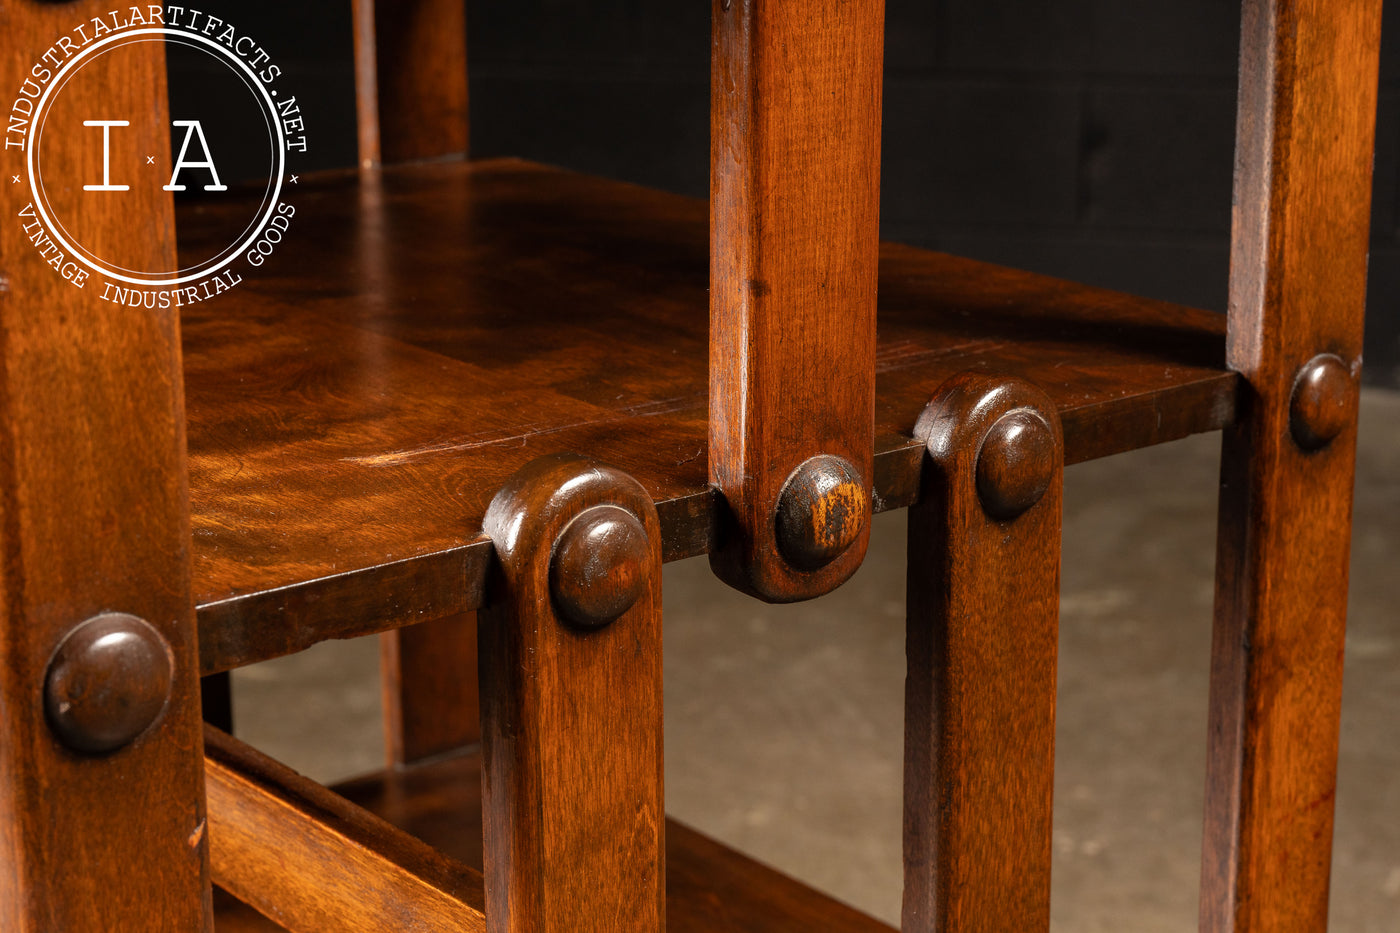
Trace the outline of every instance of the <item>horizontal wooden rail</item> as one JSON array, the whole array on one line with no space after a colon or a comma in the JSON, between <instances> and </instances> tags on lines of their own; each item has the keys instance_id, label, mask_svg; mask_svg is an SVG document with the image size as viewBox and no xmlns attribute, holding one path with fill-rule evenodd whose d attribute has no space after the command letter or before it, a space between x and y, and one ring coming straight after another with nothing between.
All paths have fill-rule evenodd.
<instances>
[{"instance_id":1,"label":"horizontal wooden rail","mask_svg":"<svg viewBox=\"0 0 1400 933\"><path fill-rule=\"evenodd\" d=\"M483 876L217 729L206 726L205 736L211 861L213 881L293 933L381 933L386 930L415 929L485 931Z\"/></svg>"}]
</instances>

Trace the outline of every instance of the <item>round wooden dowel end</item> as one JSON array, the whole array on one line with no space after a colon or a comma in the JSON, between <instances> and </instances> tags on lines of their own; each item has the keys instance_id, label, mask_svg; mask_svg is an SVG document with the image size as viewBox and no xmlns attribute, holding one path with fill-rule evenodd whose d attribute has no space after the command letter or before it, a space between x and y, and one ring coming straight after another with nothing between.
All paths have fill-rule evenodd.
<instances>
[{"instance_id":1,"label":"round wooden dowel end","mask_svg":"<svg viewBox=\"0 0 1400 933\"><path fill-rule=\"evenodd\" d=\"M124 613L105 613L83 622L67 635L48 664L44 687L45 710L52 730L67 747L83 754L107 754L127 746L159 720L169 699L174 675L172 653L164 637L144 620Z\"/></svg>"},{"instance_id":2,"label":"round wooden dowel end","mask_svg":"<svg viewBox=\"0 0 1400 933\"><path fill-rule=\"evenodd\" d=\"M1009 520L1017 517L1039 502L1049 485L1055 469L1055 436L1050 426L1042 416L1029 409L1017 409L1002 416L989 430L978 454L976 479L978 493L987 514L999 520Z\"/></svg>"},{"instance_id":3,"label":"round wooden dowel end","mask_svg":"<svg viewBox=\"0 0 1400 933\"><path fill-rule=\"evenodd\" d=\"M1301 368L1294 384L1290 405L1290 430L1295 441L1303 450L1313 451L1325 447L1342 432L1350 421L1355 384L1348 367L1340 358L1331 354L1322 354L1313 358Z\"/></svg>"},{"instance_id":4,"label":"round wooden dowel end","mask_svg":"<svg viewBox=\"0 0 1400 933\"><path fill-rule=\"evenodd\" d=\"M845 551L858 539L871 513L871 503L858 470L842 457L821 455L809 459L798 466L788 478L780 496L776 514L777 541L784 560L799 570L812 571L823 567Z\"/></svg>"},{"instance_id":5,"label":"round wooden dowel end","mask_svg":"<svg viewBox=\"0 0 1400 933\"><path fill-rule=\"evenodd\" d=\"M631 608L645 590L649 563L649 544L644 526L631 512L613 505L599 505L586 510L573 519L560 534L555 546L550 571L551 593L561 616L573 625L587 629L599 628L613 622Z\"/></svg>"}]
</instances>

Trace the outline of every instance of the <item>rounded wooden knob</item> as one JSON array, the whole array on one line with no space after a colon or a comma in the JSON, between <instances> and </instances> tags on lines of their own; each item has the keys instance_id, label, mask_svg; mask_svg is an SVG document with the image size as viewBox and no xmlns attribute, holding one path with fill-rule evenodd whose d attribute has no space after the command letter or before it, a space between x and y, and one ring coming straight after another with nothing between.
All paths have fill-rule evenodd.
<instances>
[{"instance_id":1,"label":"rounded wooden knob","mask_svg":"<svg viewBox=\"0 0 1400 933\"><path fill-rule=\"evenodd\" d=\"M45 709L51 728L67 747L85 754L107 754L128 745L160 719L170 695L174 671L170 648L161 634L142 619L124 613L106 613L85 621L67 635L49 663L44 686Z\"/></svg>"},{"instance_id":2,"label":"rounded wooden knob","mask_svg":"<svg viewBox=\"0 0 1400 933\"><path fill-rule=\"evenodd\" d=\"M1305 450L1316 450L1326 446L1345 429L1350 419L1350 403L1354 385L1350 370L1341 359L1332 354L1324 354L1313 358L1301 368L1294 385L1290 406L1290 427L1295 442Z\"/></svg>"},{"instance_id":3,"label":"rounded wooden knob","mask_svg":"<svg viewBox=\"0 0 1400 933\"><path fill-rule=\"evenodd\" d=\"M584 628L599 628L617 619L639 599L647 585L650 551L646 530L638 518L624 509L609 504L586 509L573 519L557 539L551 564L551 590L557 609L567 621Z\"/></svg>"},{"instance_id":4,"label":"rounded wooden knob","mask_svg":"<svg viewBox=\"0 0 1400 933\"><path fill-rule=\"evenodd\" d=\"M1054 432L1044 418L1030 409L1018 409L1003 416L993 425L984 439L978 455L976 474L977 489L985 511L993 518L1007 520L1017 517L1036 504L1044 494L1054 473L1055 449Z\"/></svg>"},{"instance_id":5,"label":"rounded wooden knob","mask_svg":"<svg viewBox=\"0 0 1400 933\"><path fill-rule=\"evenodd\" d=\"M860 474L854 466L841 457L820 454L799 465L788 478L779 498L776 515L777 542L783 557L795 568L806 571L816 570L835 559L856 541L869 518L871 510L870 498L864 488Z\"/></svg>"}]
</instances>

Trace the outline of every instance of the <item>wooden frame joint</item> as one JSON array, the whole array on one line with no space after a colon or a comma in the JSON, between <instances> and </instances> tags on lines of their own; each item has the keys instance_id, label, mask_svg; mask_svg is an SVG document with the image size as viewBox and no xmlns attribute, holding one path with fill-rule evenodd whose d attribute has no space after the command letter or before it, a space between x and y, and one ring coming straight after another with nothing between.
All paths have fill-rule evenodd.
<instances>
[{"instance_id":1,"label":"wooden frame joint","mask_svg":"<svg viewBox=\"0 0 1400 933\"><path fill-rule=\"evenodd\" d=\"M495 545L497 560L478 627L482 710L486 901L491 930L545 933L604 928L630 933L647 933L664 928L664 812L662 771L661 534L655 506L640 483L620 471L572 454L536 459L514 474L491 502L483 526Z\"/></svg>"},{"instance_id":2,"label":"wooden frame joint","mask_svg":"<svg viewBox=\"0 0 1400 933\"><path fill-rule=\"evenodd\" d=\"M1027 931L1048 929L1049 913L1063 443L1057 412L1043 391L1023 381L970 372L943 383L915 428L928 453L921 493L909 516L904 845L905 887L902 928L908 933L961 933L968 930Z\"/></svg>"},{"instance_id":3,"label":"wooden frame joint","mask_svg":"<svg viewBox=\"0 0 1400 933\"><path fill-rule=\"evenodd\" d=\"M1300 367L1293 383L1289 403L1289 427L1294 441L1301 450L1312 452L1325 448L1350 425L1354 423L1359 402L1359 381L1353 367L1348 365L1340 356L1332 353L1320 353Z\"/></svg>"}]
</instances>

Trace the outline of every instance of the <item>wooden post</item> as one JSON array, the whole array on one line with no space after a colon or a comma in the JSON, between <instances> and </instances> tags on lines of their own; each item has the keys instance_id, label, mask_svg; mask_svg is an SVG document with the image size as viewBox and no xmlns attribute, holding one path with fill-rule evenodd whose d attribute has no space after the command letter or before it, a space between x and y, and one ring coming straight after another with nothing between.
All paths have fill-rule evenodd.
<instances>
[{"instance_id":1,"label":"wooden post","mask_svg":"<svg viewBox=\"0 0 1400 933\"><path fill-rule=\"evenodd\" d=\"M906 688L903 930L907 933L1027 933L1048 930L1049 913L1063 443L1057 412L1042 392L1021 381L1003 381L979 374L955 377L941 387L915 428L928 450L921 496L909 516L907 675Z\"/></svg>"},{"instance_id":2,"label":"wooden post","mask_svg":"<svg viewBox=\"0 0 1400 933\"><path fill-rule=\"evenodd\" d=\"M1361 358L1381 0L1245 0L1243 20L1228 353L1229 365L1245 377L1238 420L1224 435L1212 673L1201 928L1212 933L1288 933L1326 928L1344 637L1358 378Z\"/></svg>"},{"instance_id":3,"label":"wooden post","mask_svg":"<svg viewBox=\"0 0 1400 933\"><path fill-rule=\"evenodd\" d=\"M353 1L359 154L362 167L467 153L469 135L465 0L413 0L409 2ZM384 702L386 751L390 767L400 766L478 742L475 616L471 614L381 633L381 694Z\"/></svg>"},{"instance_id":4,"label":"wooden post","mask_svg":"<svg viewBox=\"0 0 1400 933\"><path fill-rule=\"evenodd\" d=\"M19 215L36 197L22 175L24 160L9 149L0 194L0 656L0 930L19 932L187 933L211 929L198 675L192 590L179 322L176 309L133 309L102 299L95 274L80 287L49 264ZM169 144L163 46L147 42L124 47L66 86L54 100L42 147L48 202L95 253L121 241L125 256L153 268L176 268L172 201L158 181L121 192L83 190L103 180L62 174L102 170L102 137L84 137L82 119L128 120L112 149L114 172L131 172L129 144L157 153L168 176ZM110 8L96 2L53 4L16 0L0 6L0 87L14 93L56 40Z\"/></svg>"},{"instance_id":5,"label":"wooden post","mask_svg":"<svg viewBox=\"0 0 1400 933\"><path fill-rule=\"evenodd\" d=\"M392 2L353 0L359 153L362 167L454 155L465 155L468 148L468 99L465 0L399 0Z\"/></svg>"},{"instance_id":6,"label":"wooden post","mask_svg":"<svg viewBox=\"0 0 1400 933\"><path fill-rule=\"evenodd\" d=\"M476 613L464 613L381 634L381 680L388 764L391 768L404 766L480 742L479 698Z\"/></svg>"},{"instance_id":7,"label":"wooden post","mask_svg":"<svg viewBox=\"0 0 1400 933\"><path fill-rule=\"evenodd\" d=\"M875 315L877 269L884 0L713 0L711 164L711 306L709 477L727 498L730 521L711 560L717 574L731 585L774 602L804 599L832 590L858 569L868 544L873 458Z\"/></svg>"},{"instance_id":8,"label":"wooden post","mask_svg":"<svg viewBox=\"0 0 1400 933\"><path fill-rule=\"evenodd\" d=\"M489 506L484 525L500 558L480 618L486 901L489 930L516 933L653 933L664 929L664 817L662 773L661 544L657 511L643 488L622 472L568 454L533 461L510 479Z\"/></svg>"}]
</instances>

